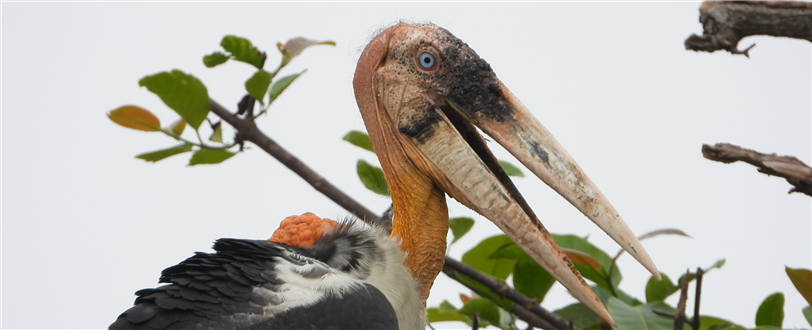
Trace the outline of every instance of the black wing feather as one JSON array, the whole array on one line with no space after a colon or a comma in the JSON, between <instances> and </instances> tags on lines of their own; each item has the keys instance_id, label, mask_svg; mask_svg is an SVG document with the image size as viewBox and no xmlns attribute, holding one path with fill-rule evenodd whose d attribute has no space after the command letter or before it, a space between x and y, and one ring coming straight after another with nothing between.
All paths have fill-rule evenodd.
<instances>
[{"instance_id":1,"label":"black wing feather","mask_svg":"<svg viewBox=\"0 0 812 330\"><path fill-rule=\"evenodd\" d=\"M276 314L260 323L252 314L260 312L263 306L281 304L279 296L252 289L258 286L271 290L284 282L272 274L277 260L283 259L300 265L307 263L306 259L329 254L324 252L324 247L319 247L320 252L259 240L220 239L215 242L214 248L217 252L212 254L199 252L182 262L163 271L159 282L168 284L155 288L136 291L135 306L121 314L109 328L114 329L312 329L397 329L397 321L394 310L380 290L366 283L360 290L345 293L341 298L329 297L305 308L294 308ZM300 256L291 256L290 252L297 252Z\"/></svg>"}]
</instances>

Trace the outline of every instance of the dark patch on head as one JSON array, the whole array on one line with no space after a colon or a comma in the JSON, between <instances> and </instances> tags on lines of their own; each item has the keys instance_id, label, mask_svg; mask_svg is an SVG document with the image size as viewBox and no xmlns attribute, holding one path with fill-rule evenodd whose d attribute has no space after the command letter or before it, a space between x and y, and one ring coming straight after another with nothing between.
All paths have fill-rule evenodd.
<instances>
[{"instance_id":1,"label":"dark patch on head","mask_svg":"<svg viewBox=\"0 0 812 330\"><path fill-rule=\"evenodd\" d=\"M531 151L536 158L540 159L544 163L547 168L550 168L551 166L549 162L549 156L548 152L535 141L530 141L529 143Z\"/></svg>"},{"instance_id":2,"label":"dark patch on head","mask_svg":"<svg viewBox=\"0 0 812 330\"><path fill-rule=\"evenodd\" d=\"M507 101L496 76L487 62L479 57L469 46L449 33L449 46L442 49L441 59L445 69L443 77L438 80L435 88L442 91L453 103L457 105L471 117L477 117L502 122L512 119L512 108Z\"/></svg>"},{"instance_id":3,"label":"dark patch on head","mask_svg":"<svg viewBox=\"0 0 812 330\"><path fill-rule=\"evenodd\" d=\"M426 110L423 116L418 118L410 123L409 124L401 125L398 129L400 133L414 139L420 143L422 143L434 133L434 124L442 120L442 119L437 110L437 106L431 105Z\"/></svg>"}]
</instances>

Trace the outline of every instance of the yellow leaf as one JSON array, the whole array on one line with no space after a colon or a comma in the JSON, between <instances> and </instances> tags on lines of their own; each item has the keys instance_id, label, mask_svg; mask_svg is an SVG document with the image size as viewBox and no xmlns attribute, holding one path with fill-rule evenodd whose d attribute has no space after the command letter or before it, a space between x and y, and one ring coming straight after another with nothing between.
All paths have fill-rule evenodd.
<instances>
[{"instance_id":1,"label":"yellow leaf","mask_svg":"<svg viewBox=\"0 0 812 330\"><path fill-rule=\"evenodd\" d=\"M186 121L181 118L177 120L170 126L172 131L173 132L178 135L182 134L186 126Z\"/></svg>"},{"instance_id":2,"label":"yellow leaf","mask_svg":"<svg viewBox=\"0 0 812 330\"><path fill-rule=\"evenodd\" d=\"M588 266L594 269L598 269L601 267L599 262L592 257L580 251L574 250L573 249L561 248L566 255L572 262Z\"/></svg>"},{"instance_id":3,"label":"yellow leaf","mask_svg":"<svg viewBox=\"0 0 812 330\"><path fill-rule=\"evenodd\" d=\"M809 304L812 305L812 272L808 269L804 269L800 268L794 269L786 266L786 272L788 276L796 288Z\"/></svg>"},{"instance_id":4,"label":"yellow leaf","mask_svg":"<svg viewBox=\"0 0 812 330\"><path fill-rule=\"evenodd\" d=\"M151 132L152 131L160 131L160 120L150 112L137 106L127 105L128 106L123 106L111 111L107 115L112 121L124 127L139 130Z\"/></svg>"}]
</instances>

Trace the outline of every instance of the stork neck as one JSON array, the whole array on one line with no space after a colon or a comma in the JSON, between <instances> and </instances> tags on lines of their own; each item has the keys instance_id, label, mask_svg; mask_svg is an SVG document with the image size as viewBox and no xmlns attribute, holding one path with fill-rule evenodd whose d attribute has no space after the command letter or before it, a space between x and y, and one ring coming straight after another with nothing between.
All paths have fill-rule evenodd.
<instances>
[{"instance_id":1,"label":"stork neck","mask_svg":"<svg viewBox=\"0 0 812 330\"><path fill-rule=\"evenodd\" d=\"M387 176L392 197L394 213L392 237L401 240L401 250L407 254L406 263L418 285L419 294L424 303L428 296L434 280L442 269L444 262L448 229L448 212L444 192L438 188L431 182L419 182L407 174L399 173Z\"/></svg>"}]
</instances>

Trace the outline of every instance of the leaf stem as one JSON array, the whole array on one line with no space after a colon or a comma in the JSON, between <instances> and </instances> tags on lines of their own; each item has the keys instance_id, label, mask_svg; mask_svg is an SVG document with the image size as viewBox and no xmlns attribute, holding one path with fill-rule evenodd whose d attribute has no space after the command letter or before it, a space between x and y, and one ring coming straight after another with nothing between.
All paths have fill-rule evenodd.
<instances>
[{"instance_id":1,"label":"leaf stem","mask_svg":"<svg viewBox=\"0 0 812 330\"><path fill-rule=\"evenodd\" d=\"M188 140L180 136L169 130L161 128L161 132L179 141L195 146L205 149L229 149L238 144L234 142L230 144L225 144L222 146L216 146L208 145L202 142L202 140L198 143ZM198 139L200 139L200 136L198 132Z\"/></svg>"}]
</instances>

